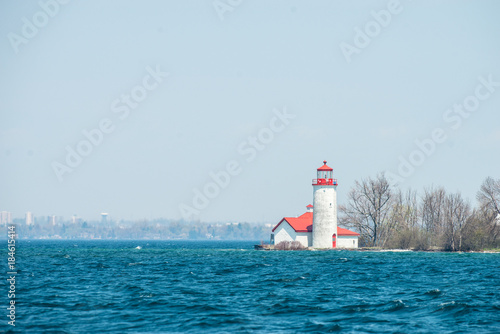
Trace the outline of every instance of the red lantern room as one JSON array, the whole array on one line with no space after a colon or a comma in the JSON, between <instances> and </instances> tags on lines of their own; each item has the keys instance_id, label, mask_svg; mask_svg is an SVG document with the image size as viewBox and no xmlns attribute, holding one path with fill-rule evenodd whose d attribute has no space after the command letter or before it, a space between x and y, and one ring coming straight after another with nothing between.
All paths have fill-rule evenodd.
<instances>
[{"instance_id":1,"label":"red lantern room","mask_svg":"<svg viewBox=\"0 0 500 334\"><path fill-rule=\"evenodd\" d=\"M317 169L317 179L313 179L313 185L328 185L337 186L337 180L333 178L333 169L330 167L326 165L327 161L323 161L324 165Z\"/></svg>"}]
</instances>

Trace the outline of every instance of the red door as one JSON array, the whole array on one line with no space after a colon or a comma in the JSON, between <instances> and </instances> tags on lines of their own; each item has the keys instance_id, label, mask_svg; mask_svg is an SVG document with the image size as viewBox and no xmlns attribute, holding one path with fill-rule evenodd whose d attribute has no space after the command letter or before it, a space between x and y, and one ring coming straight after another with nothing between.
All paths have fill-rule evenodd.
<instances>
[{"instance_id":1,"label":"red door","mask_svg":"<svg viewBox=\"0 0 500 334\"><path fill-rule=\"evenodd\" d=\"M336 234L333 234L332 239L332 247L335 248L336 248Z\"/></svg>"}]
</instances>

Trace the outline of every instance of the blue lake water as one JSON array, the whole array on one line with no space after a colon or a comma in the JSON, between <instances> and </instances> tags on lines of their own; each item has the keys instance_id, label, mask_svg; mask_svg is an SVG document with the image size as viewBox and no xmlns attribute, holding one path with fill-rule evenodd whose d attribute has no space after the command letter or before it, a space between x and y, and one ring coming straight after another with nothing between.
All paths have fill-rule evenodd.
<instances>
[{"instance_id":1,"label":"blue lake water","mask_svg":"<svg viewBox=\"0 0 500 334\"><path fill-rule=\"evenodd\" d=\"M410 253L335 251L254 251L253 242L137 241L19 241L17 247L18 272L16 286L16 332L105 333L143 333L147 332L180 333L319 333L331 332L361 333L500 333L500 254L450 253ZM4 306L0 330L11 331ZM7 305L7 283L2 279L2 304ZM2 271L7 272L5 250Z\"/></svg>"}]
</instances>

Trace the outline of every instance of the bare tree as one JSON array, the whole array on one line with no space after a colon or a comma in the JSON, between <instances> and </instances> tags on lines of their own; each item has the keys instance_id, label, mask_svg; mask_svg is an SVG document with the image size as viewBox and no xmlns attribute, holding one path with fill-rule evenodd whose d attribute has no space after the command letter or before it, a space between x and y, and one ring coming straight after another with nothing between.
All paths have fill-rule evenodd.
<instances>
[{"instance_id":1,"label":"bare tree","mask_svg":"<svg viewBox=\"0 0 500 334\"><path fill-rule=\"evenodd\" d=\"M484 211L480 209L474 209L467 222L462 233L463 237L462 242L462 250L476 250L483 249L488 246L492 246L489 230L490 226L490 222L489 217L485 216Z\"/></svg>"},{"instance_id":2,"label":"bare tree","mask_svg":"<svg viewBox=\"0 0 500 334\"><path fill-rule=\"evenodd\" d=\"M445 236L444 244L445 248L452 251L462 250L462 245L464 233L464 230L471 216L471 211L469 203L463 199L460 193L448 195L445 200L444 221L444 238Z\"/></svg>"},{"instance_id":3,"label":"bare tree","mask_svg":"<svg viewBox=\"0 0 500 334\"><path fill-rule=\"evenodd\" d=\"M500 236L500 179L496 180L488 176L483 183L477 195L477 199L479 202L482 218L486 225L488 232L487 234L492 244L496 243L496 242Z\"/></svg>"},{"instance_id":4,"label":"bare tree","mask_svg":"<svg viewBox=\"0 0 500 334\"><path fill-rule=\"evenodd\" d=\"M390 203L392 195L390 184L383 173L379 173L375 179L369 178L360 182L356 181L354 188L348 193L348 205L340 208L344 215L341 221L348 226L356 228L360 233L363 240L370 246L378 246L383 247L385 242L393 227L388 218L389 211L391 208Z\"/></svg>"},{"instance_id":5,"label":"bare tree","mask_svg":"<svg viewBox=\"0 0 500 334\"><path fill-rule=\"evenodd\" d=\"M437 246L444 231L444 221L443 223L445 205L446 191L442 188L432 189L434 188L424 188L424 194L422 198L420 211L422 224L428 238L428 244L431 246Z\"/></svg>"},{"instance_id":6,"label":"bare tree","mask_svg":"<svg viewBox=\"0 0 500 334\"><path fill-rule=\"evenodd\" d=\"M394 248L402 248L406 249L414 247L417 248L417 238L419 238L420 227L418 224L418 213L417 192L410 189L405 192L399 190L393 195L392 206L390 214L389 223L393 228L393 233L387 236L387 240L389 240L389 247Z\"/></svg>"},{"instance_id":7,"label":"bare tree","mask_svg":"<svg viewBox=\"0 0 500 334\"><path fill-rule=\"evenodd\" d=\"M481 186L480 190L477 195L477 199L480 204L482 209L491 212L496 213L496 215L500 215L500 179L496 180L490 177L487 177Z\"/></svg>"}]
</instances>

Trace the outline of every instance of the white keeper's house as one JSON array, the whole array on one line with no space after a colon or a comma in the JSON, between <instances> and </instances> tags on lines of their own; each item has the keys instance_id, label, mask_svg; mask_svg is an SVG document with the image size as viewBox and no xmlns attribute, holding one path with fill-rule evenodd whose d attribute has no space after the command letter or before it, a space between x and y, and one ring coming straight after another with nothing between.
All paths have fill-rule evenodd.
<instances>
[{"instance_id":1,"label":"white keeper's house","mask_svg":"<svg viewBox=\"0 0 500 334\"><path fill-rule=\"evenodd\" d=\"M333 179L333 169L326 165L326 160L322 166L317 169L317 178L313 180L313 205L308 205L305 213L298 217L285 217L273 228L271 236L271 244L277 244L283 241L299 241L302 245L306 247L326 249L337 248L358 248L358 241L359 233L354 232L337 226L337 202L336 189L338 185L337 179Z\"/></svg>"}]
</instances>

